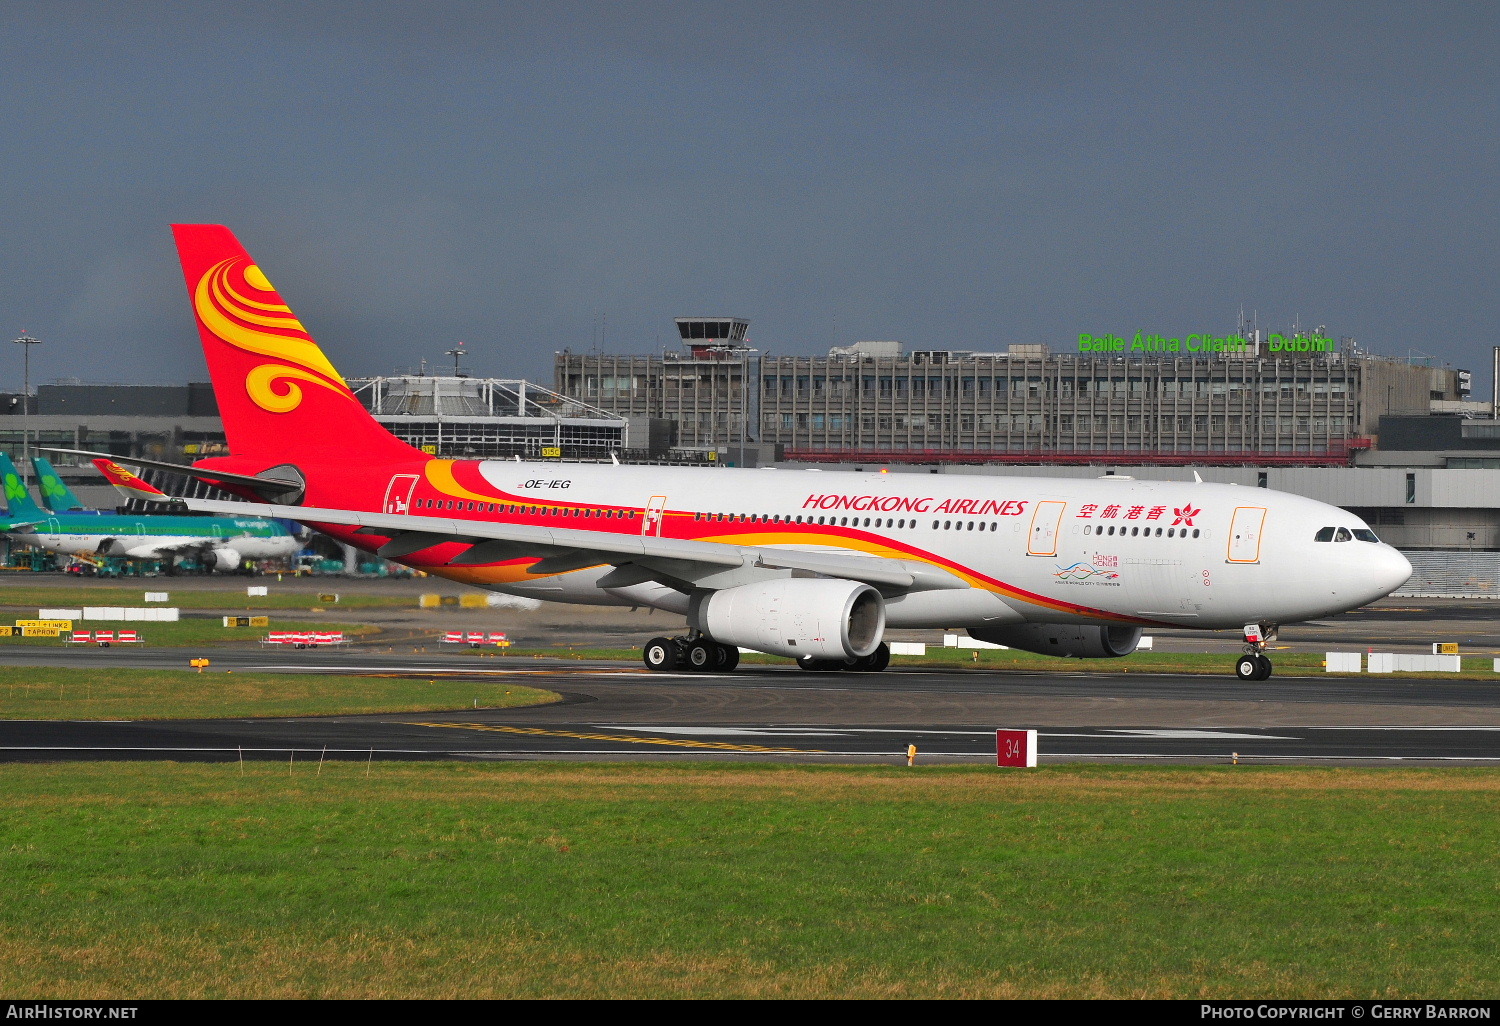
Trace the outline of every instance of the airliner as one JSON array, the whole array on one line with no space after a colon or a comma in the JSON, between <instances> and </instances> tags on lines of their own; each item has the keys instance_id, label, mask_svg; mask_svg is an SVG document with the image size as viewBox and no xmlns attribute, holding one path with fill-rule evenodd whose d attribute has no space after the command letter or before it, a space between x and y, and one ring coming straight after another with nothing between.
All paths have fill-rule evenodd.
<instances>
[{"instance_id":1,"label":"airliner","mask_svg":"<svg viewBox=\"0 0 1500 1026\"><path fill-rule=\"evenodd\" d=\"M0 479L4 486L7 516L0 520L0 531L15 544L71 556L99 556L164 562L170 568L178 557L197 554L218 570L236 570L244 560L283 558L298 553L304 541L288 522L249 514L224 517L156 514L125 514L84 508L44 458L32 458L43 495L51 507L44 510L34 502L9 456L0 452Z\"/></svg>"},{"instance_id":2,"label":"airliner","mask_svg":"<svg viewBox=\"0 0 1500 1026\"><path fill-rule=\"evenodd\" d=\"M37 478L37 486L42 498L42 504L50 512L75 512L88 510L67 486L50 462L41 456L32 456L30 459Z\"/></svg>"},{"instance_id":3,"label":"airliner","mask_svg":"<svg viewBox=\"0 0 1500 1026\"><path fill-rule=\"evenodd\" d=\"M651 669L732 670L742 648L795 659L806 669L877 671L888 665L890 628L964 628L976 639L1032 652L1084 658L1126 657L1148 629L1241 630L1245 648L1234 669L1241 679L1266 679L1273 669L1264 651L1281 625L1352 610L1390 593L1410 577L1410 563L1350 512L1293 494L1211 483L875 474L788 469L678 468L435 458L394 437L373 419L258 265L225 226L173 225L188 293L222 415L230 454L171 468L250 501L183 499L192 509L293 518L348 543L418 569L478 588L558 602L652 607L685 616L685 632L645 642L644 663Z\"/></svg>"}]
</instances>

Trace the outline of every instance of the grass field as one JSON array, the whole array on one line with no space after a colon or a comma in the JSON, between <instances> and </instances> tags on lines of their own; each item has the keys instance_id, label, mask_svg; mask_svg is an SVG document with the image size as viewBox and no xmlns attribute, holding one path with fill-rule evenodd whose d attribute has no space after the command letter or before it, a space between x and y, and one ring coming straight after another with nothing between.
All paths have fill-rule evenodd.
<instances>
[{"instance_id":1,"label":"grass field","mask_svg":"<svg viewBox=\"0 0 1500 1026\"><path fill-rule=\"evenodd\" d=\"M1482 770L1119 769L811 768L760 765L332 764L179 765L149 763L0 766L0 992L37 998L224 997L1492 997L1500 985L1500 876L1500 773Z\"/></svg>"},{"instance_id":2,"label":"grass field","mask_svg":"<svg viewBox=\"0 0 1500 1026\"><path fill-rule=\"evenodd\" d=\"M183 719L229 717L323 715L473 708L490 708L532 705L557 699L555 694L499 681L487 683L366 676L270 674L227 672L210 666L203 673L187 670L185 656L183 671L109 668L98 671L75 669L6 668L0 675L0 719Z\"/></svg>"},{"instance_id":3,"label":"grass field","mask_svg":"<svg viewBox=\"0 0 1500 1026\"><path fill-rule=\"evenodd\" d=\"M211 646L226 643L255 644L270 631L344 632L348 638L373 635L380 632L377 627L348 624L324 623L273 619L268 627L224 627L222 620L205 617L175 621L108 622L76 621L75 626L81 631L106 630L110 631L135 630L142 640L140 644L150 647L176 647ZM0 649L8 647L77 647L66 642L67 633L58 637L0 637Z\"/></svg>"}]
</instances>

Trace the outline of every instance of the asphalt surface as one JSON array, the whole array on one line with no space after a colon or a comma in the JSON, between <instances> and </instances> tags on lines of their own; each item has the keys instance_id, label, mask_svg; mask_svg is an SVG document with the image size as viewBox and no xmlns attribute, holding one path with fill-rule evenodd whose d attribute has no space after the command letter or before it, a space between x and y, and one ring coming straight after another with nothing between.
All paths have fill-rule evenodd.
<instances>
[{"instance_id":1,"label":"asphalt surface","mask_svg":"<svg viewBox=\"0 0 1500 1026\"><path fill-rule=\"evenodd\" d=\"M727 675L649 673L626 664L474 657L465 653L222 650L213 654L214 669L449 677L474 682L477 708L458 712L260 719L118 722L0 720L0 761L167 759L190 761L355 759L578 760L748 759L813 763L904 763L908 744L922 763L982 763L994 759L996 727L1038 729L1040 762L1223 763L1494 765L1500 762L1500 684L1433 679L1274 677L1264 682L1197 676L1081 672L1072 674L903 669L877 674L806 673L794 668L751 666ZM180 649L0 651L0 664L182 667ZM523 709L485 710L485 693L508 682L552 690L564 696L560 703Z\"/></svg>"}]
</instances>

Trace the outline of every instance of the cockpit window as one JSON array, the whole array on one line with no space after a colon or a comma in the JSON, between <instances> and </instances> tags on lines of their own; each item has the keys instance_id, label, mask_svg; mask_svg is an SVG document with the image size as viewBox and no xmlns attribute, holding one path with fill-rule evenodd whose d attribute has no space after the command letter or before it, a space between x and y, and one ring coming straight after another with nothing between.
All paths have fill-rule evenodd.
<instances>
[{"instance_id":1,"label":"cockpit window","mask_svg":"<svg viewBox=\"0 0 1500 1026\"><path fill-rule=\"evenodd\" d=\"M1379 543L1380 540L1373 531L1366 529L1354 529L1353 534L1356 539L1367 542L1375 543Z\"/></svg>"},{"instance_id":2,"label":"cockpit window","mask_svg":"<svg viewBox=\"0 0 1500 1026\"><path fill-rule=\"evenodd\" d=\"M1315 542L1330 542L1334 539L1335 528L1330 526L1322 528L1316 533Z\"/></svg>"},{"instance_id":3,"label":"cockpit window","mask_svg":"<svg viewBox=\"0 0 1500 1026\"><path fill-rule=\"evenodd\" d=\"M1334 538L1335 542L1346 542L1352 540L1352 536L1350 532L1347 528L1339 527Z\"/></svg>"}]
</instances>

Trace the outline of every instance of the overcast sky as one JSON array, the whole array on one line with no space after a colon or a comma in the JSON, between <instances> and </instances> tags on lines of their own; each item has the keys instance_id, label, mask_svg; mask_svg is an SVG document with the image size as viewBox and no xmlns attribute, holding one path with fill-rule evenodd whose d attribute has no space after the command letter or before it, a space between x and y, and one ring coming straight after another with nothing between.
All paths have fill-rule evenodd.
<instances>
[{"instance_id":1,"label":"overcast sky","mask_svg":"<svg viewBox=\"0 0 1500 1026\"><path fill-rule=\"evenodd\" d=\"M671 341L674 315L747 316L754 346L778 354L814 354L861 339L896 339L916 348L998 349L1017 341L1073 350L1079 333L1232 331L1241 305L1270 330L1324 327L1387 356L1427 355L1474 371L1484 394L1496 332L1500 5L1421 3L641 3L69 3L0 4L1 331L37 336L31 378L132 382L204 380L205 374L167 224L197 220L230 225L346 375L395 373L465 341L470 373L550 380L555 349L649 352ZM21 386L21 346L0 353L0 391Z\"/></svg>"}]
</instances>

